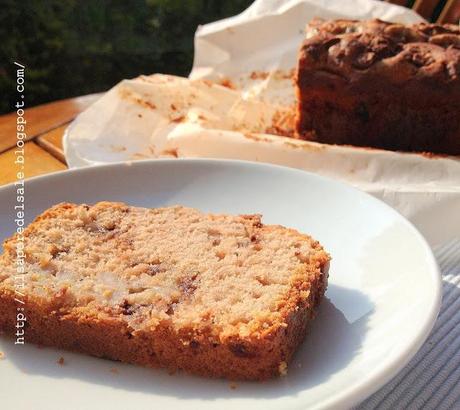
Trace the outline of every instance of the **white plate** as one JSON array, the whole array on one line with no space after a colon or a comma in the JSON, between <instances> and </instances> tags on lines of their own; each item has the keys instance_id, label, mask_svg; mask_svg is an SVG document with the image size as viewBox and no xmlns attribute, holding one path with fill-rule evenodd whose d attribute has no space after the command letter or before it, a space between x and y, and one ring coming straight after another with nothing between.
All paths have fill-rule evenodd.
<instances>
[{"instance_id":1,"label":"white plate","mask_svg":"<svg viewBox=\"0 0 460 410\"><path fill-rule=\"evenodd\" d=\"M34 345L14 346L8 339L0 338L0 349L6 356L0 363L0 393L2 408L21 409L152 409L268 409L343 408L356 404L380 387L398 372L416 352L429 333L438 312L440 300L440 277L434 257L421 235L395 211L372 197L340 183L298 170L248 162L205 160L157 160L79 169L32 179L26 185L27 221L31 220L47 207L62 201L93 203L100 200L123 201L133 205L152 207L181 204L211 212L242 213L263 213L265 223L281 224L311 234L321 242L333 257L328 292L310 332L291 365L287 377L263 383L237 383L233 390L228 381L204 379L183 374L169 375L163 370L147 369L52 349L39 349ZM0 239L9 236L15 228L13 215L15 188L11 185L0 189ZM56 362L61 356L65 359L63 367Z\"/></svg>"}]
</instances>

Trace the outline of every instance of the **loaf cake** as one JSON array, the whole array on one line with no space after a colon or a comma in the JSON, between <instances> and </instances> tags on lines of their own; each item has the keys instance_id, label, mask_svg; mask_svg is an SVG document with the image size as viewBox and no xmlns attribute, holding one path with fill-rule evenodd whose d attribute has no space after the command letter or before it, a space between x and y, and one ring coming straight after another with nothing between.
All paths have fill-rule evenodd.
<instances>
[{"instance_id":1,"label":"loaf cake","mask_svg":"<svg viewBox=\"0 0 460 410\"><path fill-rule=\"evenodd\" d=\"M0 329L9 334L16 334L17 309L21 308L26 316L25 341L83 352L95 356L152 367L165 367L172 371L182 370L198 375L236 380L262 380L285 373L287 364L303 339L327 286L329 256L317 241L292 229L262 224L260 215L207 215L193 209L179 206L154 209L131 207L121 203L100 202L92 206L63 203L50 208L26 228L21 239L17 234L4 242L4 252L0 259ZM24 264L17 264L18 249L24 250ZM20 293L16 293L18 280L21 284Z\"/></svg>"},{"instance_id":2,"label":"loaf cake","mask_svg":"<svg viewBox=\"0 0 460 410\"><path fill-rule=\"evenodd\" d=\"M305 38L300 49L297 69L295 78L297 99L296 133L301 138L326 143L374 147L392 150L428 152L460 155L460 26L421 23L407 26L377 20L365 21L344 20L326 21L315 19L307 26Z\"/></svg>"}]
</instances>

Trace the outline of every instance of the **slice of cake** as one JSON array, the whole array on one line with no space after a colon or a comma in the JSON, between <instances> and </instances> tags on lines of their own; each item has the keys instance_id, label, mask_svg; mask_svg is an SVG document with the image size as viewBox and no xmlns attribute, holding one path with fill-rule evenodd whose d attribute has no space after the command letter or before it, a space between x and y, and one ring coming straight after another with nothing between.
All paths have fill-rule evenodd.
<instances>
[{"instance_id":1,"label":"slice of cake","mask_svg":"<svg viewBox=\"0 0 460 410\"><path fill-rule=\"evenodd\" d=\"M262 224L260 215L207 215L196 210L179 206L156 209L137 208L118 203L101 202L93 206L68 204L59 204L45 212L26 228L23 237L16 235L4 242L4 253L0 259L0 330L15 335L18 309L23 307L27 325L24 330L24 341L74 350L101 357L148 366L181 369L198 375L236 379L266 379L285 372L286 366L301 341L327 286L329 257L317 241L292 229ZM24 263L17 263L22 251Z\"/></svg>"},{"instance_id":2,"label":"slice of cake","mask_svg":"<svg viewBox=\"0 0 460 410\"><path fill-rule=\"evenodd\" d=\"M460 156L460 26L421 23L407 26L377 20L367 21L340 20L324 21L316 19L307 26L306 37L300 49L296 79L297 109L296 131L299 137L324 143L347 144L405 151L425 151Z\"/></svg>"}]
</instances>

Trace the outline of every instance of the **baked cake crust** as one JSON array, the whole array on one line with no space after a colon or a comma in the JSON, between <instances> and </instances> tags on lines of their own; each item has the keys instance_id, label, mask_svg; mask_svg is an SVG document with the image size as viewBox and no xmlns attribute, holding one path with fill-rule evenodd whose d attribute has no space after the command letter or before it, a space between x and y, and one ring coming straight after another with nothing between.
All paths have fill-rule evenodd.
<instances>
[{"instance_id":1,"label":"baked cake crust","mask_svg":"<svg viewBox=\"0 0 460 410\"><path fill-rule=\"evenodd\" d=\"M297 109L296 128L298 137L325 143L358 145L394 150L428 152L460 155L460 27L453 25L441 25L422 23L406 26L377 20L365 21L346 20L324 21L316 19L307 26L306 37L300 49L296 75Z\"/></svg>"},{"instance_id":2,"label":"baked cake crust","mask_svg":"<svg viewBox=\"0 0 460 410\"><path fill-rule=\"evenodd\" d=\"M330 258L317 241L292 229L262 225L259 215L228 216L222 215L206 215L190 208L174 207L152 210L105 202L93 206L66 204L57 205L38 217L25 231L25 286L22 306L27 319L26 342L35 343L78 351L100 357L152 367L163 367L209 377L223 377L236 380L261 380L283 374L290 359L305 335L307 327L326 289ZM16 236L4 242L5 253L0 257L0 329L9 334L15 334L17 307L13 285L15 272L14 264ZM248 308L255 306L258 310L246 312L244 303L237 301L230 307L226 299L214 306L206 299L219 285L222 281L221 293L238 298L240 290L232 293L232 285L236 288L243 283L250 291L244 298L255 297L247 302ZM174 229L177 245L161 247L167 242L144 239L154 230L160 238L162 224L169 236ZM227 285L228 275L209 283L210 274L225 265L229 276L241 269L241 279L237 276ZM191 259L185 264L170 265L187 241L190 249L186 250ZM268 268L264 261L269 254L273 262L273 275L254 275ZM192 278L183 276L183 272L190 272L190 265L195 267ZM115 277L108 277L105 269L112 266ZM264 306L276 306L272 311L264 311ZM140 252L136 245L143 243L147 245ZM239 260L230 252L241 251ZM141 262L147 257L149 264Z\"/></svg>"}]
</instances>

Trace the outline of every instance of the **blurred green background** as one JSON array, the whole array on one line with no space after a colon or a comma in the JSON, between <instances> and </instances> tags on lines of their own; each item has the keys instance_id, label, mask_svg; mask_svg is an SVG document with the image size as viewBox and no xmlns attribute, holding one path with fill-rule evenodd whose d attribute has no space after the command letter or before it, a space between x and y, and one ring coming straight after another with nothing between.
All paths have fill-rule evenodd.
<instances>
[{"instance_id":1,"label":"blurred green background","mask_svg":"<svg viewBox=\"0 0 460 410\"><path fill-rule=\"evenodd\" d=\"M122 79L155 72L185 75L189 73L193 60L193 36L198 25L238 14L251 4L252 0L119 0L93 1L62 0L2 0L0 10L0 113L11 112L17 99L16 90L16 68L12 62L17 61L26 66L26 105L31 106L50 101L106 90Z\"/></svg>"}]
</instances>

